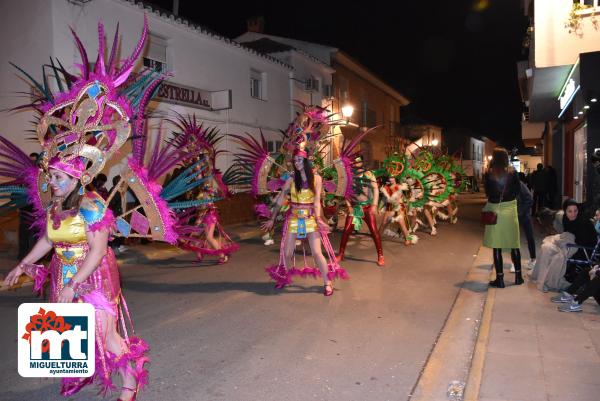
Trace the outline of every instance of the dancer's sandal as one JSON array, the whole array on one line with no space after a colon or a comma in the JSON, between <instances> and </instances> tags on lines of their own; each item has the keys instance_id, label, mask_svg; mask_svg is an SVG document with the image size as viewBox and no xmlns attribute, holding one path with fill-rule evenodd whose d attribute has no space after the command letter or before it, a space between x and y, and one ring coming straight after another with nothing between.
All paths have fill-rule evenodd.
<instances>
[{"instance_id":1,"label":"dancer's sandal","mask_svg":"<svg viewBox=\"0 0 600 401\"><path fill-rule=\"evenodd\" d=\"M220 265L224 264L228 261L228 257L227 255L223 255L223 256L219 258L218 263Z\"/></svg>"},{"instance_id":2,"label":"dancer's sandal","mask_svg":"<svg viewBox=\"0 0 600 401\"><path fill-rule=\"evenodd\" d=\"M134 389L127 387L122 387L123 390L127 390L132 392L133 393L132 397L126 400L121 398L118 398L117 401L134 401L136 400L139 388L137 387Z\"/></svg>"},{"instance_id":3,"label":"dancer's sandal","mask_svg":"<svg viewBox=\"0 0 600 401\"><path fill-rule=\"evenodd\" d=\"M333 295L334 289L332 282L325 284L324 287L323 295L327 297Z\"/></svg>"}]
</instances>

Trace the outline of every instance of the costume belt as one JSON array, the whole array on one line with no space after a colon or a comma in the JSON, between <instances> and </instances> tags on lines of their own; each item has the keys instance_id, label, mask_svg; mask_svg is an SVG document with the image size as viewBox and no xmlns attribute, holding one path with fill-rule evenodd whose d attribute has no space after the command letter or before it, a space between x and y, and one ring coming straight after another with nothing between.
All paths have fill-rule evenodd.
<instances>
[{"instance_id":1,"label":"costume belt","mask_svg":"<svg viewBox=\"0 0 600 401\"><path fill-rule=\"evenodd\" d=\"M363 207L371 205L372 201L367 199L366 201L362 201L356 202L353 206L352 215L353 213L353 218L352 223L356 231L359 231L362 227L364 212Z\"/></svg>"},{"instance_id":2,"label":"costume belt","mask_svg":"<svg viewBox=\"0 0 600 401\"><path fill-rule=\"evenodd\" d=\"M306 219L311 217L312 213L312 207L310 206L304 208L295 206L298 204L292 204L293 206L291 211L293 215L297 220L297 238L303 239L307 237Z\"/></svg>"}]
</instances>

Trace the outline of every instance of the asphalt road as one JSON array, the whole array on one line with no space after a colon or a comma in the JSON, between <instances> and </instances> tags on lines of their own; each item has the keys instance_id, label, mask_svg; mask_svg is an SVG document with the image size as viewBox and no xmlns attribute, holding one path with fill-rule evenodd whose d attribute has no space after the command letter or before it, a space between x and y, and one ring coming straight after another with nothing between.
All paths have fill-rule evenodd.
<instances>
[{"instance_id":1,"label":"asphalt road","mask_svg":"<svg viewBox=\"0 0 600 401\"><path fill-rule=\"evenodd\" d=\"M191 255L171 251L158 252L148 245L148 259L122 265L123 288L138 334L151 344L150 386L140 395L139 400L229 400L406 400L419 376L481 243L482 230L479 224L480 197L462 196L458 224L440 223L436 238L422 231L418 245L406 247L400 242L383 241L387 267L381 268L375 264L376 253L370 237L362 235L350 239L344 264L351 277L348 281L336 282L334 296L323 297L321 280L297 279L294 285L283 290L275 290L262 269L278 259L278 246L266 247L258 240L245 241L227 265L193 264ZM11 292L0 292L0 342L3 352L0 368L0 400L60 400L58 379L22 379L17 372L16 332L17 308L21 302L36 302L30 287ZM94 388L87 388L72 400L96 399ZM333 236L334 248L339 242L339 233Z\"/></svg>"}]
</instances>

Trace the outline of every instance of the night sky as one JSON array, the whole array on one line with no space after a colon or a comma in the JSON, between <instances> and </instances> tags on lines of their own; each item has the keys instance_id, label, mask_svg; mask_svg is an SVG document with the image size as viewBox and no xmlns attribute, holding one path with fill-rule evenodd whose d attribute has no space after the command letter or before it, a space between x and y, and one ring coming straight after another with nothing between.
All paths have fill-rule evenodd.
<instances>
[{"instance_id":1,"label":"night sky","mask_svg":"<svg viewBox=\"0 0 600 401\"><path fill-rule=\"evenodd\" d=\"M205 3L192 0L180 0L179 14L199 24L232 38L246 31L246 18L260 14L266 18L265 33L319 43L337 47L349 54L414 102L400 118L409 115L441 126L448 130L487 136L497 140L507 147L521 146L520 120L522 109L517 81L516 62L527 58L527 53L523 51L522 44L528 22L521 9L519 0L492 0L398 1L393 4L384 1L342 2L293 2L256 0L238 4L222 1L212 2L208 8ZM149 2L168 10L172 8L172 0L153 0Z\"/></svg>"}]
</instances>

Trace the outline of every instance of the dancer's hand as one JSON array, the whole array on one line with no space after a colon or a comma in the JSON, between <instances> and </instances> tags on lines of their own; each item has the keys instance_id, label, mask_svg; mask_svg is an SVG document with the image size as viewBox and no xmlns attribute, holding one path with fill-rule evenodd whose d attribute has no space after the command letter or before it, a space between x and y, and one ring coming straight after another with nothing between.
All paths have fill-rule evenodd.
<instances>
[{"instance_id":1,"label":"dancer's hand","mask_svg":"<svg viewBox=\"0 0 600 401\"><path fill-rule=\"evenodd\" d=\"M319 231L328 233L329 232L331 231L330 226L321 219L319 217L317 220L317 224L319 228Z\"/></svg>"},{"instance_id":2,"label":"dancer's hand","mask_svg":"<svg viewBox=\"0 0 600 401\"><path fill-rule=\"evenodd\" d=\"M274 224L274 223L273 219L269 219L261 225L261 229L264 231L268 232L269 231L273 228Z\"/></svg>"},{"instance_id":3,"label":"dancer's hand","mask_svg":"<svg viewBox=\"0 0 600 401\"><path fill-rule=\"evenodd\" d=\"M71 303L74 297L74 291L71 287L65 286L60 292L58 296L57 302L60 303Z\"/></svg>"},{"instance_id":4,"label":"dancer's hand","mask_svg":"<svg viewBox=\"0 0 600 401\"><path fill-rule=\"evenodd\" d=\"M19 264L8 273L4 280L4 285L8 286L12 286L17 283L20 277L24 272L21 264Z\"/></svg>"}]
</instances>

